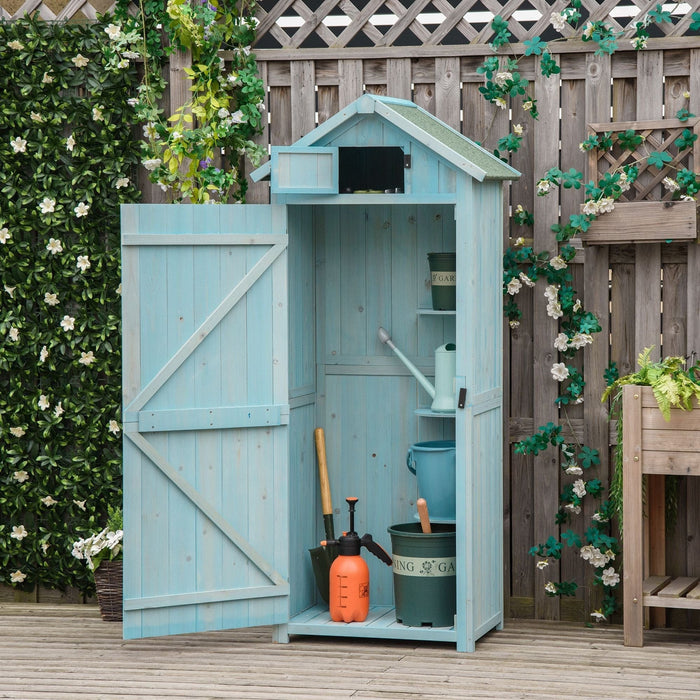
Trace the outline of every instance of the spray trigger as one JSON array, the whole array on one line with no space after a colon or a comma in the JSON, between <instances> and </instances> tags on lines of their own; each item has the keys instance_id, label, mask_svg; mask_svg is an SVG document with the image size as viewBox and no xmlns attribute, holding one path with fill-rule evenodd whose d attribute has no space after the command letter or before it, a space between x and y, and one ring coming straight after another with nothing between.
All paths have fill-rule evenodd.
<instances>
[{"instance_id":1,"label":"spray trigger","mask_svg":"<svg viewBox=\"0 0 700 700\"><path fill-rule=\"evenodd\" d=\"M366 547L369 551L382 561L388 565L392 565L392 558L381 545L374 541L371 534L367 533L361 537L361 545Z\"/></svg>"}]
</instances>

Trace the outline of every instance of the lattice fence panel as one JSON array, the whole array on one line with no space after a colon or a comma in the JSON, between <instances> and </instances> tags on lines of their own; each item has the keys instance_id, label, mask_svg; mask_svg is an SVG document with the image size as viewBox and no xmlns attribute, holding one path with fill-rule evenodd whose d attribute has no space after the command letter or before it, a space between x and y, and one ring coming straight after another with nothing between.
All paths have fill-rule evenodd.
<instances>
[{"instance_id":1,"label":"lattice fence panel","mask_svg":"<svg viewBox=\"0 0 700 700\"><path fill-rule=\"evenodd\" d=\"M570 5L566 0L555 0L550 4L544 0L324 0L259 0L257 14L259 19L258 46L262 48L331 48L487 44L494 38L490 25L495 14L507 19L513 39L521 42L539 35L547 40L571 37L581 32L567 26L560 34L552 29L550 16ZM582 0L580 28L586 21L603 21L624 39L633 35L636 23L647 11L657 8L658 0ZM657 37L677 37L698 33L690 29L693 12L698 11L698 0L672 7L672 21L651 25L650 34Z\"/></svg>"},{"instance_id":2,"label":"lattice fence panel","mask_svg":"<svg viewBox=\"0 0 700 700\"><path fill-rule=\"evenodd\" d=\"M17 19L27 14L37 16L46 21L95 20L97 16L112 10L115 4L114 0L0 0L0 18L7 20ZM130 11L135 14L139 7L131 2Z\"/></svg>"}]
</instances>

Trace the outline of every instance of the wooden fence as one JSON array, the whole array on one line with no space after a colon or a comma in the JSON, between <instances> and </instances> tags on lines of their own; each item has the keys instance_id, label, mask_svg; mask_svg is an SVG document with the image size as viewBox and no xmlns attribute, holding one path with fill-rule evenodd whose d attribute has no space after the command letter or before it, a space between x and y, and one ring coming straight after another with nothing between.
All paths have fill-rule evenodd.
<instances>
[{"instance_id":1,"label":"wooden fence","mask_svg":"<svg viewBox=\"0 0 700 700\"><path fill-rule=\"evenodd\" d=\"M258 2L259 32L255 50L261 76L267 88L268 122L260 139L264 144L289 145L366 91L410 99L490 150L519 123L523 126L523 145L510 161L524 176L507 193L510 208L520 204L535 215L533 230L513 225L504 233L507 242L521 235L533 239L535 249L555 252L557 245L551 225L578 212L583 199L582 190L567 189L536 197L536 182L552 167L581 170L589 181L588 158L579 148L593 123L657 120L674 116L681 107L700 115L700 38L689 28L700 1L694 0L669 22L653 28L647 50L634 52L629 41L635 20L632 12L653 9L657 2L581 2L584 19L605 21L622 35L615 55L595 55L595 45L572 38L549 45L562 73L549 79L539 75L535 57L522 57L518 69L534 86L540 118L534 122L516 100L505 111L485 101L478 90L485 80L477 70L491 51L493 13L508 18L515 55L522 56L524 41L537 35L552 40L551 13L563 9L568 3L532 0L528 3L467 0L365 0ZM657 355L700 354L700 250L696 242L587 246L578 241L578 253L571 267L575 287L585 307L598 316L602 329L580 361L587 382L584 403L561 412L555 405L558 387L549 370L558 357L553 345L558 323L546 315L542 283L519 294L524 316L519 328L507 332L505 377L508 399L505 513L506 585L512 616L587 619L600 594L592 587L591 567L569 549L559 564L539 572L527 550L558 531L554 523L563 481L557 453L550 449L536 457L515 455L511 445L550 421L563 424L566 435L600 451L601 465L586 475L608 483L615 432L599 399L605 385L603 371L614 360L622 374L634 370L637 353L654 344ZM666 570L669 575L700 574L700 484L680 483L677 526L665 539ZM0 17L13 18L28 10L48 19L92 16L109 2L0 0ZM543 584L560 577L584 583L574 600L546 597ZM178 63L171 66L171 104L177 105L186 93ZM266 202L270 198L267 183L257 183L249 189L248 202ZM698 614L675 610L670 621L679 626L699 623ZM595 509L591 503L575 521L573 528L582 534ZM160 191L144 188L146 201L158 201Z\"/></svg>"}]
</instances>

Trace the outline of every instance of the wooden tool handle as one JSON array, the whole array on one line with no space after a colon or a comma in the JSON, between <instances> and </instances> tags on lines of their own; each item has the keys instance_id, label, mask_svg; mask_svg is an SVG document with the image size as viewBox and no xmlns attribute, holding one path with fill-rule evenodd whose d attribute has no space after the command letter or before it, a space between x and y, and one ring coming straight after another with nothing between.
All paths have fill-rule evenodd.
<instances>
[{"instance_id":1,"label":"wooden tool handle","mask_svg":"<svg viewBox=\"0 0 700 700\"><path fill-rule=\"evenodd\" d=\"M323 428L316 428L314 434L318 463L322 509L323 515L331 515L333 512L328 472L326 457L325 436Z\"/></svg>"},{"instance_id":2,"label":"wooden tool handle","mask_svg":"<svg viewBox=\"0 0 700 700\"><path fill-rule=\"evenodd\" d=\"M431 528L426 500L424 498L420 498L416 500L416 504L419 515L422 531L425 534L429 534L432 532Z\"/></svg>"}]
</instances>

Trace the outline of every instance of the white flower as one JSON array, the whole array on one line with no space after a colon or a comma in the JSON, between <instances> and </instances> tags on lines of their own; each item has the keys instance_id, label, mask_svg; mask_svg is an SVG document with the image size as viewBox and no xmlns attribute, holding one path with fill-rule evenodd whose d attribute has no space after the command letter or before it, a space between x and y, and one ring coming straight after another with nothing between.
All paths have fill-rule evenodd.
<instances>
[{"instance_id":1,"label":"white flower","mask_svg":"<svg viewBox=\"0 0 700 700\"><path fill-rule=\"evenodd\" d=\"M77 218L87 216L91 205L88 205L83 202L79 202L77 206L74 208L74 212Z\"/></svg>"},{"instance_id":2,"label":"white flower","mask_svg":"<svg viewBox=\"0 0 700 700\"><path fill-rule=\"evenodd\" d=\"M579 465L575 464L570 464L572 465L567 466L566 471L565 469L566 474L579 476L583 474L583 469Z\"/></svg>"},{"instance_id":3,"label":"white flower","mask_svg":"<svg viewBox=\"0 0 700 700\"><path fill-rule=\"evenodd\" d=\"M47 84L53 83L54 79L52 75L51 75L47 72L45 72L42 78L42 83Z\"/></svg>"},{"instance_id":4,"label":"white flower","mask_svg":"<svg viewBox=\"0 0 700 700\"><path fill-rule=\"evenodd\" d=\"M0 229L0 243L5 244L6 244L7 241L11 239L11 235L7 227L3 227L1 228Z\"/></svg>"},{"instance_id":5,"label":"white flower","mask_svg":"<svg viewBox=\"0 0 700 700\"><path fill-rule=\"evenodd\" d=\"M614 206L615 200L611 197L602 197L598 202L599 214L608 213L614 210Z\"/></svg>"},{"instance_id":6,"label":"white flower","mask_svg":"<svg viewBox=\"0 0 700 700\"><path fill-rule=\"evenodd\" d=\"M130 51L124 51L122 55L127 58L132 59L136 59L140 58L140 54L137 52L132 51L128 50Z\"/></svg>"},{"instance_id":7,"label":"white flower","mask_svg":"<svg viewBox=\"0 0 700 700\"><path fill-rule=\"evenodd\" d=\"M538 561L536 565L538 569L542 570L548 566L549 566L549 561L545 557L545 559Z\"/></svg>"},{"instance_id":8,"label":"white flower","mask_svg":"<svg viewBox=\"0 0 700 700\"><path fill-rule=\"evenodd\" d=\"M14 296L14 292L16 288L16 286L9 287L6 283L4 286L4 291L9 294L9 295L12 299Z\"/></svg>"},{"instance_id":9,"label":"white flower","mask_svg":"<svg viewBox=\"0 0 700 700\"><path fill-rule=\"evenodd\" d=\"M81 352L81 358L77 361L81 364L88 366L96 361L93 351Z\"/></svg>"},{"instance_id":10,"label":"white flower","mask_svg":"<svg viewBox=\"0 0 700 700\"><path fill-rule=\"evenodd\" d=\"M494 79L494 83L500 87L503 87L508 81L512 81L513 79L512 73L507 71L503 71L497 73Z\"/></svg>"},{"instance_id":11,"label":"white flower","mask_svg":"<svg viewBox=\"0 0 700 700\"><path fill-rule=\"evenodd\" d=\"M64 315L63 319L61 320L60 324L64 331L68 331L74 329L75 318L68 315Z\"/></svg>"},{"instance_id":12,"label":"white flower","mask_svg":"<svg viewBox=\"0 0 700 700\"><path fill-rule=\"evenodd\" d=\"M130 179L127 177L120 177L122 178L118 178L115 184L115 188L118 189L128 187L130 183Z\"/></svg>"},{"instance_id":13,"label":"white flower","mask_svg":"<svg viewBox=\"0 0 700 700\"><path fill-rule=\"evenodd\" d=\"M230 122L233 124L239 123L243 123L245 119L243 112L240 110L235 111L230 117Z\"/></svg>"},{"instance_id":14,"label":"white flower","mask_svg":"<svg viewBox=\"0 0 700 700\"><path fill-rule=\"evenodd\" d=\"M45 197L39 205L42 214L53 213L55 210L56 200L49 197Z\"/></svg>"},{"instance_id":15,"label":"white flower","mask_svg":"<svg viewBox=\"0 0 700 700\"><path fill-rule=\"evenodd\" d=\"M580 299L577 299L573 306L573 311L576 312L580 310L582 306Z\"/></svg>"},{"instance_id":16,"label":"white flower","mask_svg":"<svg viewBox=\"0 0 700 700\"><path fill-rule=\"evenodd\" d=\"M540 179L537 184L537 194L540 195L548 193L551 190L552 184L549 180L545 179Z\"/></svg>"},{"instance_id":17,"label":"white flower","mask_svg":"<svg viewBox=\"0 0 700 700\"><path fill-rule=\"evenodd\" d=\"M545 590L549 593L556 594L557 590L555 584L552 582L548 582L545 586Z\"/></svg>"},{"instance_id":18,"label":"white flower","mask_svg":"<svg viewBox=\"0 0 700 700\"><path fill-rule=\"evenodd\" d=\"M20 541L24 538L29 534L23 524L18 526L13 526L12 532L9 537L16 539Z\"/></svg>"},{"instance_id":19,"label":"white flower","mask_svg":"<svg viewBox=\"0 0 700 700\"><path fill-rule=\"evenodd\" d=\"M46 554L48 549L50 546L51 545L47 542L43 542L41 545L41 548L44 554Z\"/></svg>"},{"instance_id":20,"label":"white flower","mask_svg":"<svg viewBox=\"0 0 700 700\"><path fill-rule=\"evenodd\" d=\"M593 343L593 339L591 334L577 332L570 340L570 346L576 349L579 349Z\"/></svg>"},{"instance_id":21,"label":"white flower","mask_svg":"<svg viewBox=\"0 0 700 700\"><path fill-rule=\"evenodd\" d=\"M647 46L647 37L633 37L631 41L633 48L637 50L644 50Z\"/></svg>"},{"instance_id":22,"label":"white flower","mask_svg":"<svg viewBox=\"0 0 700 700\"><path fill-rule=\"evenodd\" d=\"M58 293L52 293L46 292L44 298L44 302L50 306L54 306L59 304Z\"/></svg>"},{"instance_id":23,"label":"white flower","mask_svg":"<svg viewBox=\"0 0 700 700\"><path fill-rule=\"evenodd\" d=\"M116 435L120 432L120 427L118 422L117 421L113 419L114 420L110 420L108 430L112 433Z\"/></svg>"},{"instance_id":24,"label":"white flower","mask_svg":"<svg viewBox=\"0 0 700 700\"><path fill-rule=\"evenodd\" d=\"M17 437L21 437L25 435L26 432L25 429L20 426L10 427L10 432L13 436Z\"/></svg>"},{"instance_id":25,"label":"white flower","mask_svg":"<svg viewBox=\"0 0 700 700\"><path fill-rule=\"evenodd\" d=\"M597 611L594 611L590 614L594 619L597 622L605 621L607 619L605 615L599 610L595 610Z\"/></svg>"},{"instance_id":26,"label":"white flower","mask_svg":"<svg viewBox=\"0 0 700 700\"><path fill-rule=\"evenodd\" d=\"M160 166L162 162L160 158L154 158L150 159L147 159L141 162L147 170L152 171L156 169Z\"/></svg>"},{"instance_id":27,"label":"white flower","mask_svg":"<svg viewBox=\"0 0 700 700\"><path fill-rule=\"evenodd\" d=\"M519 272L519 278L525 285L529 287L533 287L535 286L535 282L531 280L527 274L523 272Z\"/></svg>"},{"instance_id":28,"label":"white flower","mask_svg":"<svg viewBox=\"0 0 700 700\"><path fill-rule=\"evenodd\" d=\"M143 126L143 133L145 138L150 139L157 139L158 135L155 124L152 121Z\"/></svg>"},{"instance_id":29,"label":"white flower","mask_svg":"<svg viewBox=\"0 0 700 700\"><path fill-rule=\"evenodd\" d=\"M39 359L40 363L43 363L48 357L49 353L46 345L44 345L41 350L40 352Z\"/></svg>"},{"instance_id":30,"label":"white flower","mask_svg":"<svg viewBox=\"0 0 700 700\"><path fill-rule=\"evenodd\" d=\"M16 137L14 140L10 140L10 145L12 146L15 153L21 153L26 152L26 148L27 142L26 140L20 137Z\"/></svg>"},{"instance_id":31,"label":"white flower","mask_svg":"<svg viewBox=\"0 0 700 700\"><path fill-rule=\"evenodd\" d=\"M116 293L121 296L122 292L122 284L120 283L116 289Z\"/></svg>"},{"instance_id":32,"label":"white flower","mask_svg":"<svg viewBox=\"0 0 700 700\"><path fill-rule=\"evenodd\" d=\"M66 149L72 152L76 144L76 142L73 134L71 134L66 140Z\"/></svg>"},{"instance_id":33,"label":"white flower","mask_svg":"<svg viewBox=\"0 0 700 700\"><path fill-rule=\"evenodd\" d=\"M60 417L65 411L62 406L62 402L60 402L55 406L54 410L54 414L56 418L60 418Z\"/></svg>"},{"instance_id":34,"label":"white flower","mask_svg":"<svg viewBox=\"0 0 700 700\"><path fill-rule=\"evenodd\" d=\"M525 243L525 238L521 236L515 239L514 246L519 247L523 246Z\"/></svg>"},{"instance_id":35,"label":"white flower","mask_svg":"<svg viewBox=\"0 0 700 700\"><path fill-rule=\"evenodd\" d=\"M111 40L116 40L120 38L121 34L121 26L113 24L109 24L104 30L108 35Z\"/></svg>"},{"instance_id":36,"label":"white flower","mask_svg":"<svg viewBox=\"0 0 700 700\"><path fill-rule=\"evenodd\" d=\"M20 570L18 570L11 574L11 575L10 579L12 583L23 583L27 576Z\"/></svg>"},{"instance_id":37,"label":"white flower","mask_svg":"<svg viewBox=\"0 0 700 700\"><path fill-rule=\"evenodd\" d=\"M74 499L73 502L77 507L84 511L86 510L86 506L85 505L86 501L84 500L80 501Z\"/></svg>"},{"instance_id":38,"label":"white flower","mask_svg":"<svg viewBox=\"0 0 700 700\"><path fill-rule=\"evenodd\" d=\"M17 482L22 483L28 480L30 478L29 477L28 473L24 470L18 470L13 473L13 477Z\"/></svg>"},{"instance_id":39,"label":"white flower","mask_svg":"<svg viewBox=\"0 0 700 700\"><path fill-rule=\"evenodd\" d=\"M520 322L516 320L512 320L508 322L511 329L517 328L520 324Z\"/></svg>"},{"instance_id":40,"label":"white flower","mask_svg":"<svg viewBox=\"0 0 700 700\"><path fill-rule=\"evenodd\" d=\"M577 505L571 504L573 503L569 503L565 505L566 509L575 514L578 515L581 513L581 507Z\"/></svg>"},{"instance_id":41,"label":"white flower","mask_svg":"<svg viewBox=\"0 0 700 700\"><path fill-rule=\"evenodd\" d=\"M601 523L608 522L608 518L604 517L600 512L596 512L592 517L592 520L594 520Z\"/></svg>"},{"instance_id":42,"label":"white flower","mask_svg":"<svg viewBox=\"0 0 700 700\"><path fill-rule=\"evenodd\" d=\"M569 377L569 371L564 363L554 363L551 369L551 373L554 379L560 382L562 382Z\"/></svg>"},{"instance_id":43,"label":"white flower","mask_svg":"<svg viewBox=\"0 0 700 700\"><path fill-rule=\"evenodd\" d=\"M130 106L134 107L139 104L139 99L137 98L130 98L127 100L127 104Z\"/></svg>"},{"instance_id":44,"label":"white flower","mask_svg":"<svg viewBox=\"0 0 700 700\"><path fill-rule=\"evenodd\" d=\"M601 578L602 581L605 586L614 587L619 583L620 579L619 574L615 571L613 567L610 567L602 571Z\"/></svg>"},{"instance_id":45,"label":"white flower","mask_svg":"<svg viewBox=\"0 0 700 700\"><path fill-rule=\"evenodd\" d=\"M522 135L524 130L522 125L521 124L517 124L513 126L513 133L519 136Z\"/></svg>"},{"instance_id":46,"label":"white flower","mask_svg":"<svg viewBox=\"0 0 700 700\"><path fill-rule=\"evenodd\" d=\"M33 121L37 122L42 123L44 122L44 118L41 114L37 112L31 111L30 113L30 117Z\"/></svg>"},{"instance_id":47,"label":"white flower","mask_svg":"<svg viewBox=\"0 0 700 700\"><path fill-rule=\"evenodd\" d=\"M118 62L117 67L120 69L124 69L129 67L130 63L129 59L123 58Z\"/></svg>"},{"instance_id":48,"label":"white flower","mask_svg":"<svg viewBox=\"0 0 700 700\"><path fill-rule=\"evenodd\" d=\"M558 301L553 301L548 303L546 308L548 316L557 319L563 316L563 311L561 305Z\"/></svg>"},{"instance_id":49,"label":"white flower","mask_svg":"<svg viewBox=\"0 0 700 700\"><path fill-rule=\"evenodd\" d=\"M531 100L526 100L523 104L523 108L524 110L529 112L530 111L534 108L534 102Z\"/></svg>"},{"instance_id":50,"label":"white flower","mask_svg":"<svg viewBox=\"0 0 700 700\"><path fill-rule=\"evenodd\" d=\"M597 215L599 211L599 206L597 201L592 199L586 201L583 206L583 213L586 215Z\"/></svg>"},{"instance_id":51,"label":"white flower","mask_svg":"<svg viewBox=\"0 0 700 700\"><path fill-rule=\"evenodd\" d=\"M234 71L233 71L227 76L227 81L233 85L237 85L241 82L238 74Z\"/></svg>"},{"instance_id":52,"label":"white flower","mask_svg":"<svg viewBox=\"0 0 700 700\"><path fill-rule=\"evenodd\" d=\"M19 331L20 330L13 326L10 329L8 334L10 339L14 342L17 342L19 338Z\"/></svg>"},{"instance_id":53,"label":"white flower","mask_svg":"<svg viewBox=\"0 0 700 700\"><path fill-rule=\"evenodd\" d=\"M563 352L567 350L568 346L568 336L564 333L559 333L554 341L554 346L558 351Z\"/></svg>"},{"instance_id":54,"label":"white flower","mask_svg":"<svg viewBox=\"0 0 700 700\"><path fill-rule=\"evenodd\" d=\"M183 138L183 134L176 130L175 130L171 132L171 138L174 142Z\"/></svg>"},{"instance_id":55,"label":"white flower","mask_svg":"<svg viewBox=\"0 0 700 700\"><path fill-rule=\"evenodd\" d=\"M54 255L63 251L62 245L60 239L50 238L49 242L46 247L49 252Z\"/></svg>"},{"instance_id":56,"label":"white flower","mask_svg":"<svg viewBox=\"0 0 700 700\"><path fill-rule=\"evenodd\" d=\"M622 192L627 192L631 187L631 182L628 177L626 172L622 171L620 174L619 183L618 183L620 187Z\"/></svg>"},{"instance_id":57,"label":"white flower","mask_svg":"<svg viewBox=\"0 0 700 700\"><path fill-rule=\"evenodd\" d=\"M219 109L217 114L220 119L224 119L230 115L230 113L228 109L222 107L222 108Z\"/></svg>"},{"instance_id":58,"label":"white flower","mask_svg":"<svg viewBox=\"0 0 700 700\"><path fill-rule=\"evenodd\" d=\"M71 59L75 66L79 68L83 68L88 65L89 59L83 56L80 53Z\"/></svg>"},{"instance_id":59,"label":"white flower","mask_svg":"<svg viewBox=\"0 0 700 700\"><path fill-rule=\"evenodd\" d=\"M507 284L507 290L508 294L513 296L517 294L520 290L522 288L522 284L518 278L513 277Z\"/></svg>"},{"instance_id":60,"label":"white flower","mask_svg":"<svg viewBox=\"0 0 700 700\"><path fill-rule=\"evenodd\" d=\"M38 401L38 405L41 410L46 410L50 407L50 403L47 396L43 394L41 394Z\"/></svg>"},{"instance_id":61,"label":"white flower","mask_svg":"<svg viewBox=\"0 0 700 700\"><path fill-rule=\"evenodd\" d=\"M592 35L595 29L595 27L593 23L588 23L584 26L583 30L583 34L586 38L590 38Z\"/></svg>"},{"instance_id":62,"label":"white flower","mask_svg":"<svg viewBox=\"0 0 700 700\"><path fill-rule=\"evenodd\" d=\"M549 262L550 266L554 269L557 270L566 269L567 265L566 261L559 255L558 255L551 258Z\"/></svg>"},{"instance_id":63,"label":"white flower","mask_svg":"<svg viewBox=\"0 0 700 700\"><path fill-rule=\"evenodd\" d=\"M498 97L493 100L493 101L498 107L505 110L507 106L507 104L504 98L502 97Z\"/></svg>"},{"instance_id":64,"label":"white flower","mask_svg":"<svg viewBox=\"0 0 700 700\"><path fill-rule=\"evenodd\" d=\"M583 479L579 479L574 482L573 487L573 491L575 495L581 498L586 495L586 483Z\"/></svg>"},{"instance_id":65,"label":"white flower","mask_svg":"<svg viewBox=\"0 0 700 700\"><path fill-rule=\"evenodd\" d=\"M566 17L558 12L554 12L550 17L550 21L555 30L561 33L564 28L567 24Z\"/></svg>"},{"instance_id":66,"label":"white flower","mask_svg":"<svg viewBox=\"0 0 700 700\"><path fill-rule=\"evenodd\" d=\"M78 255L77 260L76 267L80 269L83 272L90 268L91 264L87 255Z\"/></svg>"},{"instance_id":67,"label":"white flower","mask_svg":"<svg viewBox=\"0 0 700 700\"><path fill-rule=\"evenodd\" d=\"M671 192L677 191L681 188L676 181L670 177L663 177L663 184L666 189Z\"/></svg>"},{"instance_id":68,"label":"white flower","mask_svg":"<svg viewBox=\"0 0 700 700\"><path fill-rule=\"evenodd\" d=\"M47 506L52 506L56 504L57 502L52 496L48 495L40 499L43 504Z\"/></svg>"},{"instance_id":69,"label":"white flower","mask_svg":"<svg viewBox=\"0 0 700 700\"><path fill-rule=\"evenodd\" d=\"M8 42L7 46L12 49L15 50L21 50L25 47L22 43L17 40L13 40L13 41Z\"/></svg>"},{"instance_id":70,"label":"white flower","mask_svg":"<svg viewBox=\"0 0 700 700\"><path fill-rule=\"evenodd\" d=\"M92 117L94 121L104 121L103 111L104 107L101 105L92 108Z\"/></svg>"}]
</instances>

